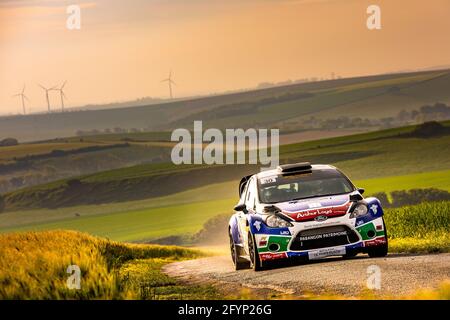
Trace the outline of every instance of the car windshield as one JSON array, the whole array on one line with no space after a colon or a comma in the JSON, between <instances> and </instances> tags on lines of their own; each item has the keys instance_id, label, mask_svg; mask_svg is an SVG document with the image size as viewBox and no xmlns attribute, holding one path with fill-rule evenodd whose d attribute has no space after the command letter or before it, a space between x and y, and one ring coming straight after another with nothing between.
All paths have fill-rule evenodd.
<instances>
[{"instance_id":1,"label":"car windshield","mask_svg":"<svg viewBox=\"0 0 450 320\"><path fill-rule=\"evenodd\" d=\"M297 200L308 198L348 193L354 191L355 189L350 180L337 170L330 169L324 170L314 170L310 173L284 176L280 175L275 175L268 177L263 177L258 180L258 189L260 202L267 204Z\"/></svg>"}]
</instances>

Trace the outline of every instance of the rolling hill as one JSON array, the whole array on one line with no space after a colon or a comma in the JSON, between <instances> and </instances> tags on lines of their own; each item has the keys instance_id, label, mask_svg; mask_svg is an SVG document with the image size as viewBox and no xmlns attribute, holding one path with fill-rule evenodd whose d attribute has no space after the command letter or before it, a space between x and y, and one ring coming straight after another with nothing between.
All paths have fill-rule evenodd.
<instances>
[{"instance_id":1,"label":"rolling hill","mask_svg":"<svg viewBox=\"0 0 450 320\"><path fill-rule=\"evenodd\" d=\"M5 194L6 211L28 209L69 207L79 205L115 203L161 197L212 184L236 180L245 175L260 170L257 165L189 165L177 166L171 163L146 164L107 171L58 181ZM446 134L428 138L418 137L413 134L419 126L410 126L401 128L380 131L344 137L333 138L281 146L280 151L280 163L290 163L304 161L335 164L355 180L361 180L384 177L416 174L416 173L446 170L450 169L450 135ZM450 126L450 122L445 122L446 127Z\"/></svg>"},{"instance_id":2,"label":"rolling hill","mask_svg":"<svg viewBox=\"0 0 450 320\"><path fill-rule=\"evenodd\" d=\"M278 127L283 129L286 123L299 123L306 117L314 117L327 119L342 115L356 115L360 117L376 118L396 115L401 110L414 110L425 104L446 103L450 102L450 70L440 70L409 73L371 76L314 82L229 94L144 106L99 110L3 117L0 118L0 137L14 137L22 141L33 141L73 136L77 130L104 130L118 127L126 129L144 129L148 131L166 131L181 127L191 128L193 120L204 120L204 127L226 128L231 123L236 127Z\"/></svg>"}]
</instances>

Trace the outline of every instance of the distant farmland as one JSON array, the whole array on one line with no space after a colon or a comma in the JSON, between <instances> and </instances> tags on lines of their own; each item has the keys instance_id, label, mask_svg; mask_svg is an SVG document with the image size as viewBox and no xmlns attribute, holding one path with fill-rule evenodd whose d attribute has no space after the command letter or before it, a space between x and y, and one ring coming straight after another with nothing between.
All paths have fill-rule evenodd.
<instances>
[{"instance_id":1,"label":"distant farmland","mask_svg":"<svg viewBox=\"0 0 450 320\"><path fill-rule=\"evenodd\" d=\"M205 127L226 128L232 123L234 127L278 127L282 129L289 123L301 121L307 117L330 118L346 115L356 115L360 117L376 118L393 116L402 110L414 110L425 104L432 104L436 102L450 102L450 70L383 75L305 83L238 93L221 95L167 103L135 107L32 115L0 117L0 137L13 137L23 141L33 141L73 136L77 130L97 130L101 131L118 127L128 129L144 129L148 131L168 131L180 127L191 128L193 120L203 120Z\"/></svg>"},{"instance_id":2,"label":"distant farmland","mask_svg":"<svg viewBox=\"0 0 450 320\"><path fill-rule=\"evenodd\" d=\"M220 166L175 166L170 163L141 165L102 172L63 180L17 191L5 195L6 212L0 214L0 233L21 230L74 229L123 241L134 241L196 233L208 219L222 213L230 213L237 200L237 183L243 174L257 171L258 167ZM450 135L446 134L423 138L414 135L420 125L342 137L338 137L282 146L280 152L282 162L309 161L316 163L330 163L337 166L350 176L357 186L367 189L365 195L418 188L435 188L450 191ZM450 122L445 122L445 126L450 128Z\"/></svg>"},{"instance_id":3,"label":"distant farmland","mask_svg":"<svg viewBox=\"0 0 450 320\"><path fill-rule=\"evenodd\" d=\"M145 164L112 170L53 182L5 194L6 211L30 208L54 208L135 200L165 196L215 183L237 180L243 176L259 170L257 165L189 165L177 166L169 162L156 164ZM282 146L280 150L280 163L290 163L304 161L335 164L355 180L405 175L450 169L450 135L439 135L428 139L411 136L418 126L407 127L349 136L326 139ZM450 125L447 121L446 126Z\"/></svg>"}]
</instances>

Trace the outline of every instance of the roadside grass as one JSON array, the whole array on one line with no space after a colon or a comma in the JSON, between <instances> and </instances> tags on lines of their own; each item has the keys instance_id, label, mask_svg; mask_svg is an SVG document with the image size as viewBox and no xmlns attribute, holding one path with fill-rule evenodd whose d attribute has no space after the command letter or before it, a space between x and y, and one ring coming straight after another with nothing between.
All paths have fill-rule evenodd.
<instances>
[{"instance_id":1,"label":"roadside grass","mask_svg":"<svg viewBox=\"0 0 450 320\"><path fill-rule=\"evenodd\" d=\"M250 289L244 288L231 293L223 291L220 287L211 284L188 284L172 278L162 272L162 267L168 263L205 256L205 252L193 249L170 246L123 244L73 231L48 231L44 232L11 233L0 236L0 299L146 299L150 300L187 299L346 299L372 300L377 299L450 299L450 281L445 281L436 289L419 289L415 292L404 296L387 296L363 289L357 297L349 297L327 293L319 295L305 293L300 297L288 295L270 294L264 297ZM69 265L78 265L81 270L80 290L72 290L67 287L68 274L66 270Z\"/></svg>"},{"instance_id":2,"label":"roadside grass","mask_svg":"<svg viewBox=\"0 0 450 320\"><path fill-rule=\"evenodd\" d=\"M191 285L183 284L176 280L168 276L161 271L163 266L167 264L179 260L172 258L168 258L158 259L140 259L129 261L122 266L119 271L119 276L123 290L127 292L137 293L139 299L150 300L157 300L208 299L223 299L226 297L214 287L210 285Z\"/></svg>"},{"instance_id":3,"label":"roadside grass","mask_svg":"<svg viewBox=\"0 0 450 320\"><path fill-rule=\"evenodd\" d=\"M334 294L330 292L319 295L312 293L305 292L301 297L301 299L306 300L372 300L450 300L450 280L444 280L435 288L421 288L411 293L404 295L381 294L374 290L370 290L366 288L362 289L359 295L352 297L345 296L338 294ZM294 300L299 298L297 297L288 295L278 297L278 299L289 300ZM249 299L256 298L255 294L250 294Z\"/></svg>"},{"instance_id":4,"label":"roadside grass","mask_svg":"<svg viewBox=\"0 0 450 320\"><path fill-rule=\"evenodd\" d=\"M194 299L218 295L211 286L195 286L189 291L174 280L167 277L160 270L162 265L169 262L195 258L205 256L201 251L185 248L169 246L123 244L77 232L67 231L48 231L44 232L31 232L0 235L0 299L149 299L162 298L167 299L184 297ZM81 288L77 290L72 290L67 287L67 280L70 275L66 271L69 265L78 265L81 270Z\"/></svg>"},{"instance_id":5,"label":"roadside grass","mask_svg":"<svg viewBox=\"0 0 450 320\"><path fill-rule=\"evenodd\" d=\"M401 253L427 253L450 252L450 202L446 201L445 202L425 203L413 206L409 206L386 210L385 215L385 220L389 238L389 251Z\"/></svg>"},{"instance_id":6,"label":"roadside grass","mask_svg":"<svg viewBox=\"0 0 450 320\"><path fill-rule=\"evenodd\" d=\"M447 280L442 282L438 288L434 290L432 289L422 289L418 290L414 293L406 296L405 298L407 299L418 300L450 300L450 280Z\"/></svg>"}]
</instances>

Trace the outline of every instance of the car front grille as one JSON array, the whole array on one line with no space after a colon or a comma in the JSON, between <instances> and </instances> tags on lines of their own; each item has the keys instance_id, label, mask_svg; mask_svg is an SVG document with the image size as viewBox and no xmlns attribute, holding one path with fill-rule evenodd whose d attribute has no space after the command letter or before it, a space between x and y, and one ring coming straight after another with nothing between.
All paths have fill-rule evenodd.
<instances>
[{"instance_id":1,"label":"car front grille","mask_svg":"<svg viewBox=\"0 0 450 320\"><path fill-rule=\"evenodd\" d=\"M350 244L358 241L359 239L358 235L352 230L348 227L343 225L337 225L339 226L334 226L318 228L302 231L297 234L292 243L289 249L293 251L309 250L330 247Z\"/></svg>"}]
</instances>

